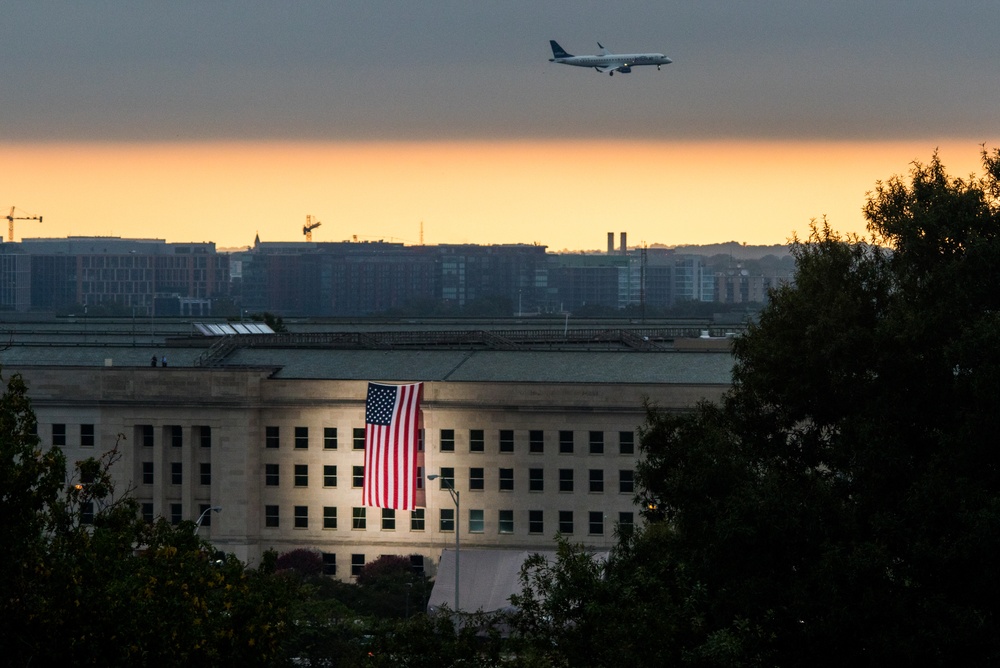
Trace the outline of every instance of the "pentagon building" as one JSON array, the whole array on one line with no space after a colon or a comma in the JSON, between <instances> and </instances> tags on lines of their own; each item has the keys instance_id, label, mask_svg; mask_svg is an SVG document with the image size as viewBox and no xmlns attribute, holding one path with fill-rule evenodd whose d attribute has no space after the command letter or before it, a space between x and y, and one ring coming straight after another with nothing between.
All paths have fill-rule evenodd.
<instances>
[{"instance_id":1,"label":"pentagon building","mask_svg":"<svg viewBox=\"0 0 1000 668\"><path fill-rule=\"evenodd\" d=\"M414 567L434 576L443 550L453 547L457 528L463 549L549 550L556 532L599 550L613 545L615 528L640 521L633 497L638 434L647 400L664 410L687 411L701 399L718 400L731 382L732 358L724 331L705 332L704 325L678 323L653 326L576 324L488 325L478 324L290 325L290 334L172 321L72 319L7 324L9 344L0 354L4 376L19 372L26 378L42 442L63 448L70 462L119 449L114 471L119 493L130 487L149 520L160 515L175 523L204 517L198 532L220 549L256 564L265 550L315 549L322 553L327 574L347 580L367 562L386 554L410 556ZM444 481L422 479L423 507L413 512L364 507L362 500L366 382L423 383L424 472L452 481L462 500L459 517Z\"/></svg>"}]
</instances>

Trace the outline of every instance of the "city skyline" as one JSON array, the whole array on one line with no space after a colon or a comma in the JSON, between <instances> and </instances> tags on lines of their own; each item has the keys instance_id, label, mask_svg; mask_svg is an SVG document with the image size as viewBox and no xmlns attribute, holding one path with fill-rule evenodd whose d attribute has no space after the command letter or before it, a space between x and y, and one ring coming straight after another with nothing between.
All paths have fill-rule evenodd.
<instances>
[{"instance_id":1,"label":"city skyline","mask_svg":"<svg viewBox=\"0 0 1000 668\"><path fill-rule=\"evenodd\" d=\"M880 2L844 9L776 1L759 6L626 2L612 16L604 3L510 3L488 7L441 1L412 5L299 2L292 9L259 2L215 5L108 2L95 7L43 1L11 10L1 50L7 93L0 102L1 209L44 217L45 222L16 221L15 238L74 236L163 237L171 241L213 241L221 248L248 246L257 234L267 241L299 241L307 213L322 222L314 241L382 240L424 243L540 243L555 251L603 249L606 232L628 231L630 244L783 243L821 217L843 232L864 232L864 193L938 151L948 171L959 177L978 170L980 145L996 146L1000 96L991 66L1000 50L988 32L998 8L981 0L950 5ZM549 64L548 38L576 53L591 53L599 40L614 51L661 51L675 61L669 67L614 77Z\"/></svg>"}]
</instances>

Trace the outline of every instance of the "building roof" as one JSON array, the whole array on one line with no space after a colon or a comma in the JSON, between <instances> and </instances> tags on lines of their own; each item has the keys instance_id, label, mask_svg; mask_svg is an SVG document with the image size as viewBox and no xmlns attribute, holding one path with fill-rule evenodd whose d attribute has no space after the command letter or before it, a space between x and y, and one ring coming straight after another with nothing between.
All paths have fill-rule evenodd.
<instances>
[{"instance_id":1,"label":"building roof","mask_svg":"<svg viewBox=\"0 0 1000 668\"><path fill-rule=\"evenodd\" d=\"M0 366L9 371L25 367L149 367L153 356L159 361L166 356L170 368L265 369L270 377L280 379L349 380L380 380L401 379L429 382L477 382L730 385L733 359L727 344L688 352L661 344L638 350L614 341L545 348L545 344L496 349L470 335L470 344L442 346L438 339L374 338L378 347L344 347L326 340L267 337L221 337L194 336L192 323L101 322L76 319L52 324L11 325L6 346L0 346ZM206 364L210 344L231 344Z\"/></svg>"},{"instance_id":2,"label":"building roof","mask_svg":"<svg viewBox=\"0 0 1000 668\"><path fill-rule=\"evenodd\" d=\"M610 383L730 384L733 359L729 353L689 353L671 352L649 353L606 351L465 351L387 350L243 349L234 352L226 360L225 367L253 366L278 368L273 377L289 379L321 379L366 380L404 378L414 381L491 382Z\"/></svg>"}]
</instances>

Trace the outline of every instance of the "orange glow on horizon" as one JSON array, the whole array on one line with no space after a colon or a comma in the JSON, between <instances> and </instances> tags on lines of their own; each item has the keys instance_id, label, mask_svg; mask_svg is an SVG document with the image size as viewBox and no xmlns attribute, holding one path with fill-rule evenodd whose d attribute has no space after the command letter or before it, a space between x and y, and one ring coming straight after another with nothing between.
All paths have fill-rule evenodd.
<instances>
[{"instance_id":1,"label":"orange glow on horizon","mask_svg":"<svg viewBox=\"0 0 1000 668\"><path fill-rule=\"evenodd\" d=\"M262 241L303 241L302 229L307 213L323 223L313 233L313 241L382 240L417 245L423 220L425 243L539 243L553 250L604 250L607 232L627 232L629 244L701 244L736 241L752 244L783 244L795 233L806 234L810 220L825 216L836 231L864 233L861 205L878 180L907 173L912 161L928 162L937 146L947 171L957 177L980 171L980 140L874 143L796 142L554 142L70 144L0 144L0 167L5 199L0 205L43 217L45 222L15 221L15 237L111 236L165 239L172 242L213 241L221 248L249 246L258 232Z\"/></svg>"}]
</instances>

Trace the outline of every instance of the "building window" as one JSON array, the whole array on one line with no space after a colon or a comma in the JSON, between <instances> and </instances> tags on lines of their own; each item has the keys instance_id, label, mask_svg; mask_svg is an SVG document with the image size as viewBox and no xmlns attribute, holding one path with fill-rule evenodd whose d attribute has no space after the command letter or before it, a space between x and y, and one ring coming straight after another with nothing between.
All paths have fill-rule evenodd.
<instances>
[{"instance_id":1,"label":"building window","mask_svg":"<svg viewBox=\"0 0 1000 668\"><path fill-rule=\"evenodd\" d=\"M634 489L634 474L632 470L619 470L619 489L620 493L633 493Z\"/></svg>"},{"instance_id":2,"label":"building window","mask_svg":"<svg viewBox=\"0 0 1000 668\"><path fill-rule=\"evenodd\" d=\"M80 443L81 447L94 447L95 443L95 429L94 424L80 424Z\"/></svg>"},{"instance_id":3,"label":"building window","mask_svg":"<svg viewBox=\"0 0 1000 668\"><path fill-rule=\"evenodd\" d=\"M589 491L592 493L604 493L604 473L603 469L591 469L589 472Z\"/></svg>"},{"instance_id":4,"label":"building window","mask_svg":"<svg viewBox=\"0 0 1000 668\"><path fill-rule=\"evenodd\" d=\"M178 503L171 503L170 506L171 524L176 526L181 523L182 519L182 504Z\"/></svg>"},{"instance_id":5,"label":"building window","mask_svg":"<svg viewBox=\"0 0 1000 668\"><path fill-rule=\"evenodd\" d=\"M562 454L572 454L574 451L574 431L559 431L559 452Z\"/></svg>"},{"instance_id":6,"label":"building window","mask_svg":"<svg viewBox=\"0 0 1000 668\"><path fill-rule=\"evenodd\" d=\"M90 525L93 524L94 518L94 506L93 502L88 501L80 503L80 524Z\"/></svg>"},{"instance_id":7,"label":"building window","mask_svg":"<svg viewBox=\"0 0 1000 668\"><path fill-rule=\"evenodd\" d=\"M324 449L329 450L337 450L337 428L333 427L324 427Z\"/></svg>"},{"instance_id":8,"label":"building window","mask_svg":"<svg viewBox=\"0 0 1000 668\"><path fill-rule=\"evenodd\" d=\"M419 509L415 509L411 511L410 520L410 531L425 531L425 510L421 508Z\"/></svg>"},{"instance_id":9,"label":"building window","mask_svg":"<svg viewBox=\"0 0 1000 668\"><path fill-rule=\"evenodd\" d=\"M499 435L499 451L502 453L510 453L514 452L514 430L500 430Z\"/></svg>"},{"instance_id":10,"label":"building window","mask_svg":"<svg viewBox=\"0 0 1000 668\"><path fill-rule=\"evenodd\" d=\"M211 463L203 463L205 462L199 464L199 474L200 484L204 486L211 486Z\"/></svg>"},{"instance_id":11,"label":"building window","mask_svg":"<svg viewBox=\"0 0 1000 668\"><path fill-rule=\"evenodd\" d=\"M355 577L359 575L365 566L365 558L364 554L351 554L351 575Z\"/></svg>"},{"instance_id":12,"label":"building window","mask_svg":"<svg viewBox=\"0 0 1000 668\"><path fill-rule=\"evenodd\" d=\"M425 570L424 559L423 555L410 555L411 568L414 574L421 576L424 574Z\"/></svg>"},{"instance_id":13,"label":"building window","mask_svg":"<svg viewBox=\"0 0 1000 668\"><path fill-rule=\"evenodd\" d=\"M623 455L632 455L634 452L634 432L628 431L621 431L619 434L619 452Z\"/></svg>"},{"instance_id":14,"label":"building window","mask_svg":"<svg viewBox=\"0 0 1000 668\"><path fill-rule=\"evenodd\" d=\"M442 467L440 470L440 490L454 489L454 467Z\"/></svg>"},{"instance_id":15,"label":"building window","mask_svg":"<svg viewBox=\"0 0 1000 668\"><path fill-rule=\"evenodd\" d=\"M559 492L573 492L573 473L574 473L573 469L559 469Z\"/></svg>"},{"instance_id":16,"label":"building window","mask_svg":"<svg viewBox=\"0 0 1000 668\"><path fill-rule=\"evenodd\" d=\"M53 446L66 446L66 425L62 423L52 425L52 442Z\"/></svg>"},{"instance_id":17,"label":"building window","mask_svg":"<svg viewBox=\"0 0 1000 668\"><path fill-rule=\"evenodd\" d=\"M536 534L544 533L543 510L529 510L529 533Z\"/></svg>"},{"instance_id":18,"label":"building window","mask_svg":"<svg viewBox=\"0 0 1000 668\"><path fill-rule=\"evenodd\" d=\"M559 511L558 516L559 532L563 534L573 534L574 530L573 515L573 511Z\"/></svg>"},{"instance_id":19,"label":"building window","mask_svg":"<svg viewBox=\"0 0 1000 668\"><path fill-rule=\"evenodd\" d=\"M634 529L634 517L633 512L619 512L618 527L619 533L622 535L628 535L632 533Z\"/></svg>"},{"instance_id":20,"label":"building window","mask_svg":"<svg viewBox=\"0 0 1000 668\"><path fill-rule=\"evenodd\" d=\"M480 429L470 430L470 452L484 452L485 448L484 430Z\"/></svg>"},{"instance_id":21,"label":"building window","mask_svg":"<svg viewBox=\"0 0 1000 668\"><path fill-rule=\"evenodd\" d=\"M484 529L484 510L480 509L471 509L469 512L469 527L468 529L469 533L483 533Z\"/></svg>"},{"instance_id":22,"label":"building window","mask_svg":"<svg viewBox=\"0 0 1000 668\"><path fill-rule=\"evenodd\" d=\"M298 426L294 428L294 448L299 449L307 449L309 444L308 427Z\"/></svg>"},{"instance_id":23,"label":"building window","mask_svg":"<svg viewBox=\"0 0 1000 668\"><path fill-rule=\"evenodd\" d=\"M484 468L474 468L470 468L469 479L469 490L484 490Z\"/></svg>"},{"instance_id":24,"label":"building window","mask_svg":"<svg viewBox=\"0 0 1000 668\"><path fill-rule=\"evenodd\" d=\"M274 528L279 527L279 506L275 505L265 505L265 527L272 527Z\"/></svg>"},{"instance_id":25,"label":"building window","mask_svg":"<svg viewBox=\"0 0 1000 668\"><path fill-rule=\"evenodd\" d=\"M384 531L394 531L396 527L396 522L395 509L383 508L381 516L381 529Z\"/></svg>"},{"instance_id":26,"label":"building window","mask_svg":"<svg viewBox=\"0 0 1000 668\"><path fill-rule=\"evenodd\" d=\"M529 453L542 453L544 450L544 432L541 430L531 430L529 433Z\"/></svg>"},{"instance_id":27,"label":"building window","mask_svg":"<svg viewBox=\"0 0 1000 668\"><path fill-rule=\"evenodd\" d=\"M364 484L364 466L363 465L359 466L352 466L352 488L363 488Z\"/></svg>"},{"instance_id":28,"label":"building window","mask_svg":"<svg viewBox=\"0 0 1000 668\"><path fill-rule=\"evenodd\" d=\"M604 454L604 433L600 431L589 431L589 450L590 454Z\"/></svg>"},{"instance_id":29,"label":"building window","mask_svg":"<svg viewBox=\"0 0 1000 668\"><path fill-rule=\"evenodd\" d=\"M352 512L352 529L359 530L366 530L366 507L353 507Z\"/></svg>"},{"instance_id":30,"label":"building window","mask_svg":"<svg viewBox=\"0 0 1000 668\"><path fill-rule=\"evenodd\" d=\"M454 429L440 429L440 450L443 452L454 452L455 446Z\"/></svg>"},{"instance_id":31,"label":"building window","mask_svg":"<svg viewBox=\"0 0 1000 668\"><path fill-rule=\"evenodd\" d=\"M337 465L323 465L323 483L324 487L332 488L337 486Z\"/></svg>"},{"instance_id":32,"label":"building window","mask_svg":"<svg viewBox=\"0 0 1000 668\"><path fill-rule=\"evenodd\" d=\"M183 428L179 425L170 425L168 430L172 447L179 448L183 446Z\"/></svg>"},{"instance_id":33,"label":"building window","mask_svg":"<svg viewBox=\"0 0 1000 668\"><path fill-rule=\"evenodd\" d=\"M146 447L154 447L154 429L153 425L138 425L136 428L136 437L141 446Z\"/></svg>"},{"instance_id":34,"label":"building window","mask_svg":"<svg viewBox=\"0 0 1000 668\"><path fill-rule=\"evenodd\" d=\"M265 486L279 486L279 464L265 464Z\"/></svg>"},{"instance_id":35,"label":"building window","mask_svg":"<svg viewBox=\"0 0 1000 668\"><path fill-rule=\"evenodd\" d=\"M150 485L154 483L154 462L142 462L142 483Z\"/></svg>"},{"instance_id":36,"label":"building window","mask_svg":"<svg viewBox=\"0 0 1000 668\"><path fill-rule=\"evenodd\" d=\"M178 462L172 462L170 466L171 466L171 485L181 485L183 481L183 470L182 463Z\"/></svg>"},{"instance_id":37,"label":"building window","mask_svg":"<svg viewBox=\"0 0 1000 668\"><path fill-rule=\"evenodd\" d=\"M210 426L199 426L199 437L200 447L205 448L210 448L212 444L212 430Z\"/></svg>"},{"instance_id":38,"label":"building window","mask_svg":"<svg viewBox=\"0 0 1000 668\"><path fill-rule=\"evenodd\" d=\"M294 487L308 487L308 465L304 464L296 464L294 467Z\"/></svg>"},{"instance_id":39,"label":"building window","mask_svg":"<svg viewBox=\"0 0 1000 668\"><path fill-rule=\"evenodd\" d=\"M513 510L499 510L498 514L499 534L510 534L514 533L514 523Z\"/></svg>"},{"instance_id":40,"label":"building window","mask_svg":"<svg viewBox=\"0 0 1000 668\"><path fill-rule=\"evenodd\" d=\"M147 523L152 523L154 519L154 506L152 502L143 502L141 505L141 516L143 521Z\"/></svg>"},{"instance_id":41,"label":"building window","mask_svg":"<svg viewBox=\"0 0 1000 668\"><path fill-rule=\"evenodd\" d=\"M337 529L337 508L335 507L325 506L323 510L323 529Z\"/></svg>"},{"instance_id":42,"label":"building window","mask_svg":"<svg viewBox=\"0 0 1000 668\"><path fill-rule=\"evenodd\" d=\"M514 468L499 468L499 491L514 491Z\"/></svg>"},{"instance_id":43,"label":"building window","mask_svg":"<svg viewBox=\"0 0 1000 668\"><path fill-rule=\"evenodd\" d=\"M322 575L332 576L336 575L336 554L332 553L323 553L322 554Z\"/></svg>"},{"instance_id":44,"label":"building window","mask_svg":"<svg viewBox=\"0 0 1000 668\"><path fill-rule=\"evenodd\" d=\"M303 529L308 528L308 506L300 506L296 505L294 508L294 528Z\"/></svg>"},{"instance_id":45,"label":"building window","mask_svg":"<svg viewBox=\"0 0 1000 668\"><path fill-rule=\"evenodd\" d=\"M455 530L454 508L446 508L444 509L439 509L439 531L444 532L451 532Z\"/></svg>"},{"instance_id":46,"label":"building window","mask_svg":"<svg viewBox=\"0 0 1000 668\"><path fill-rule=\"evenodd\" d=\"M536 492L540 492L544 491L544 487L543 468L529 468L529 491Z\"/></svg>"},{"instance_id":47,"label":"building window","mask_svg":"<svg viewBox=\"0 0 1000 668\"><path fill-rule=\"evenodd\" d=\"M199 514L200 526L211 527L211 517L213 513L209 512L211 507L210 504L199 504Z\"/></svg>"},{"instance_id":48,"label":"building window","mask_svg":"<svg viewBox=\"0 0 1000 668\"><path fill-rule=\"evenodd\" d=\"M603 512L597 511L592 511L588 513L588 533L591 535L604 535L604 517Z\"/></svg>"},{"instance_id":49,"label":"building window","mask_svg":"<svg viewBox=\"0 0 1000 668\"><path fill-rule=\"evenodd\" d=\"M365 428L353 428L353 450L365 450Z\"/></svg>"},{"instance_id":50,"label":"building window","mask_svg":"<svg viewBox=\"0 0 1000 668\"><path fill-rule=\"evenodd\" d=\"M278 449L280 445L280 430L278 426L265 426L265 447L269 449Z\"/></svg>"}]
</instances>

